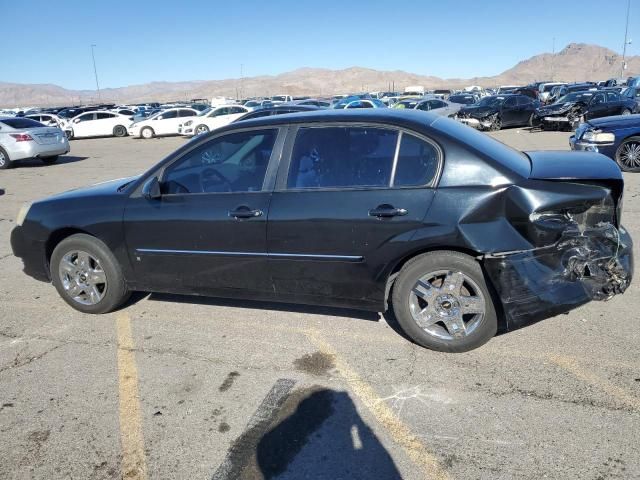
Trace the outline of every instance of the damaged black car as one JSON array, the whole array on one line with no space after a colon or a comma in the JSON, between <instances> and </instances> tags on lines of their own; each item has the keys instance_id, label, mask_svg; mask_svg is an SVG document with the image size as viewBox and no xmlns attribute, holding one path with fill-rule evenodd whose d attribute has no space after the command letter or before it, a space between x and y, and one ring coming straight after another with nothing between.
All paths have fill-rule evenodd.
<instances>
[{"instance_id":1,"label":"damaged black car","mask_svg":"<svg viewBox=\"0 0 640 480\"><path fill-rule=\"evenodd\" d=\"M53 284L64 301L83 313L105 313L121 307L132 291L164 292L225 297L252 300L326 305L380 311L392 310L400 327L419 345L440 351L463 352L488 342L500 328L511 329L576 308L592 300L606 300L625 291L632 280L632 240L621 224L623 181L618 165L600 154L588 152L519 152L458 122L422 111L374 110L323 111L267 117L235 123L194 139L138 177L116 180L57 195L22 207L11 235L12 252L23 260L25 273Z\"/></svg>"},{"instance_id":2,"label":"damaged black car","mask_svg":"<svg viewBox=\"0 0 640 480\"><path fill-rule=\"evenodd\" d=\"M580 123L596 118L620 115L629 115L638 111L638 105L634 100L624 96L614 90L590 90L570 93L560 98L556 103L536 109L533 126L538 126L543 129L558 130L575 130Z\"/></svg>"},{"instance_id":3,"label":"damaged black car","mask_svg":"<svg viewBox=\"0 0 640 480\"><path fill-rule=\"evenodd\" d=\"M509 126L531 126L536 108L540 107L540 102L526 95L516 94L506 94L504 95L495 95L482 98L478 103L463 107L457 114L456 119L465 124L480 130L494 131Z\"/></svg>"}]
</instances>

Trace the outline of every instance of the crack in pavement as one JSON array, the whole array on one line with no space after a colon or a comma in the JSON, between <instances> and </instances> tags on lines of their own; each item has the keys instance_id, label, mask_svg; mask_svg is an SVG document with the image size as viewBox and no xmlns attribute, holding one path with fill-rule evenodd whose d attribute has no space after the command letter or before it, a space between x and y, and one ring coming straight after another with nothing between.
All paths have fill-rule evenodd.
<instances>
[{"instance_id":1,"label":"crack in pavement","mask_svg":"<svg viewBox=\"0 0 640 480\"><path fill-rule=\"evenodd\" d=\"M20 362L19 359L19 354L10 365L0 368L0 373L11 369L18 368L28 365L54 351L63 346L60 344L54 346L51 348L38 355L32 356L27 357L24 361Z\"/></svg>"}]
</instances>

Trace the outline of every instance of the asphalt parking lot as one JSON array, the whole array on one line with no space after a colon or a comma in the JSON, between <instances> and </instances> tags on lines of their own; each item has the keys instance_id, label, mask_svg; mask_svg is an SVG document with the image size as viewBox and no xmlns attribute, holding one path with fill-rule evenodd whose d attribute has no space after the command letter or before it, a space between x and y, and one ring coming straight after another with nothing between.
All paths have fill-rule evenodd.
<instances>
[{"instance_id":1,"label":"asphalt parking lot","mask_svg":"<svg viewBox=\"0 0 640 480\"><path fill-rule=\"evenodd\" d=\"M10 254L9 233L21 204L53 193L143 171L185 141L179 138L144 140L110 138L73 141L71 153L51 167L36 161L0 173L0 300L0 478L5 479L229 479L233 478L334 479L513 479L640 479L638 440L640 433L640 288L637 280L624 295L605 303L592 303L572 312L497 337L477 351L455 355L428 351L403 339L388 316L347 310L163 295L136 296L124 309L109 315L89 316L70 309L51 287L23 275L21 261ZM493 135L518 149L568 149L568 133L509 129ZM626 174L624 224L640 244L640 175Z\"/></svg>"}]
</instances>

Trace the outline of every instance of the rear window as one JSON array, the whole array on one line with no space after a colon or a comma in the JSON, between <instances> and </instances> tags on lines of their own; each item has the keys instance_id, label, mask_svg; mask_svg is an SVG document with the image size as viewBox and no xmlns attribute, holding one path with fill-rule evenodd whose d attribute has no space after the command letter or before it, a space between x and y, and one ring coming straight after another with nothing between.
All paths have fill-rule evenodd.
<instances>
[{"instance_id":1,"label":"rear window","mask_svg":"<svg viewBox=\"0 0 640 480\"><path fill-rule=\"evenodd\" d=\"M10 127L18 129L44 127L44 125L34 120L27 118L12 118L8 119L3 119L1 122Z\"/></svg>"}]
</instances>

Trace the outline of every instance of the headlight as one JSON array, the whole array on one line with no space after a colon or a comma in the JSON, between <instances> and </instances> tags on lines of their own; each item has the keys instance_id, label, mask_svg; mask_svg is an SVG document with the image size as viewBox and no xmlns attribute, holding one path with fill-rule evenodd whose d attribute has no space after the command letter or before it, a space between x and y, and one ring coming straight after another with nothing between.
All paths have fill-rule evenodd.
<instances>
[{"instance_id":1,"label":"headlight","mask_svg":"<svg viewBox=\"0 0 640 480\"><path fill-rule=\"evenodd\" d=\"M31 203L26 203L24 204L23 204L18 213L16 220L16 225L21 226L22 226L25 219L30 209L31 205Z\"/></svg>"},{"instance_id":2,"label":"headlight","mask_svg":"<svg viewBox=\"0 0 640 480\"><path fill-rule=\"evenodd\" d=\"M191 120L188 121L183 124L185 126L189 126L193 124L193 121Z\"/></svg>"},{"instance_id":3,"label":"headlight","mask_svg":"<svg viewBox=\"0 0 640 480\"><path fill-rule=\"evenodd\" d=\"M615 142L615 135L612 133L605 133L593 130L589 130L583 134L582 139L583 140L591 142L603 143L608 142Z\"/></svg>"}]
</instances>

